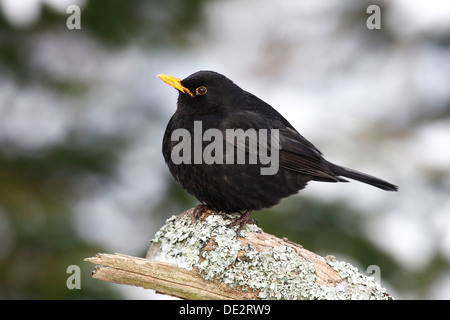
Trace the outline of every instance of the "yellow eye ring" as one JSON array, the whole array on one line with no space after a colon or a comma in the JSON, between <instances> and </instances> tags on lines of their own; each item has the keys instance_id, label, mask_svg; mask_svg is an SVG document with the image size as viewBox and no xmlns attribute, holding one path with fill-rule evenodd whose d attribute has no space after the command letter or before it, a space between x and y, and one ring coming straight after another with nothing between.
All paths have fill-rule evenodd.
<instances>
[{"instance_id":1,"label":"yellow eye ring","mask_svg":"<svg viewBox=\"0 0 450 320\"><path fill-rule=\"evenodd\" d=\"M207 93L207 88L203 86L199 86L201 87L196 88L195 93L196 91L196 95L203 95Z\"/></svg>"}]
</instances>

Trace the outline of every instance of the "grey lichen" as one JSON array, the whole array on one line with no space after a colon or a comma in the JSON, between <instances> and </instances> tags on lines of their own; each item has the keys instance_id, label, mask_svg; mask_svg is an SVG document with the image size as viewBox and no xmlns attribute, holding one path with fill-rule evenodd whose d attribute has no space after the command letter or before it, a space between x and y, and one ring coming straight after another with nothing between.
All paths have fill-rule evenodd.
<instances>
[{"instance_id":1,"label":"grey lichen","mask_svg":"<svg viewBox=\"0 0 450 320\"><path fill-rule=\"evenodd\" d=\"M381 287L379 283L372 277L366 276L360 273L357 268L344 261L338 261L333 258L331 259L327 259L327 263L335 270L336 270L344 281L340 284L340 288L336 288L338 292L341 291L344 299L363 300L389 300L393 298L387 293L386 289ZM348 288L347 289L343 288L345 284Z\"/></svg>"},{"instance_id":2,"label":"grey lichen","mask_svg":"<svg viewBox=\"0 0 450 320\"><path fill-rule=\"evenodd\" d=\"M236 236L235 230L227 227L229 220L218 214L212 214L203 219L193 219L189 214L183 214L178 217L174 216L167 220L165 225L159 230L152 241L151 254L146 257L155 260L175 263L178 267L197 271L206 280L222 281L231 287L239 287L244 291L250 291L257 292L257 298L266 299L390 299L389 295L370 278L360 274L354 267L347 263L335 261L328 259L327 263L340 274L342 281L336 285L321 285L317 283L314 263L299 255L293 247L285 245L276 246L268 250L259 250L249 243L243 244L242 238ZM260 233L263 231L255 225L247 224L241 232L241 236L245 237L249 232Z\"/></svg>"}]
</instances>

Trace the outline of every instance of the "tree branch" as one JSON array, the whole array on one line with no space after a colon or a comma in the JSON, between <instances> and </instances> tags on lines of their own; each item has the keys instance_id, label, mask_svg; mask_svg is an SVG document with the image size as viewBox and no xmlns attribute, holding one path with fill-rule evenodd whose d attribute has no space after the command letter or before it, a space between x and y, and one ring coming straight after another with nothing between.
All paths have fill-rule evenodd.
<instances>
[{"instance_id":1,"label":"tree branch","mask_svg":"<svg viewBox=\"0 0 450 320\"><path fill-rule=\"evenodd\" d=\"M391 299L390 295L372 278L359 273L357 269L345 262L340 262L329 256L324 258L286 239L280 239L264 232L255 225L247 224L241 232L240 237L236 237L235 230L227 227L230 217L204 210L199 215L193 208L178 216L168 219L155 236L148 251L146 259L117 254L101 254L85 260L98 265L93 273L93 278L118 283L138 286L185 299Z\"/></svg>"}]
</instances>

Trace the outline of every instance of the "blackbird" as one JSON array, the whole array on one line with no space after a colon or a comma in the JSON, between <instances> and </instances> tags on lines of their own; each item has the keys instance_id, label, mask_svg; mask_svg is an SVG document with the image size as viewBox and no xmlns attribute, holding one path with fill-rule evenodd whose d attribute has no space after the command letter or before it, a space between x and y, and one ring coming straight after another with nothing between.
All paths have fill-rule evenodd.
<instances>
[{"instance_id":1,"label":"blackbird","mask_svg":"<svg viewBox=\"0 0 450 320\"><path fill-rule=\"evenodd\" d=\"M242 89L225 76L213 71L199 71L182 80L171 76L161 74L157 76L171 86L179 90L177 109L169 121L163 139L162 149L164 158L172 175L186 191L193 195L206 207L216 211L227 213L242 213L229 226L239 225L237 234L248 221L252 211L274 206L283 198L296 193L305 187L309 181L338 182L348 182L344 177L359 181L389 191L397 191L398 187L376 177L334 164L324 159L321 152L298 132L284 117L268 104L252 94ZM268 157L269 153L273 160L271 164L273 170L269 170ZM239 151L245 155L244 161L238 159ZM229 132L236 134L229 139ZM261 141L250 141L256 138ZM263 168L268 170L264 175Z\"/></svg>"}]
</instances>

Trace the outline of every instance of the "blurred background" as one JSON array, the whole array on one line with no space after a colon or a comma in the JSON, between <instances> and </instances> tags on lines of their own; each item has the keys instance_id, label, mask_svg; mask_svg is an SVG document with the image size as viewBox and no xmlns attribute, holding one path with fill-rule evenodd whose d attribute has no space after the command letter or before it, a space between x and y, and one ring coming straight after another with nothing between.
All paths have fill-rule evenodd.
<instances>
[{"instance_id":1,"label":"blurred background","mask_svg":"<svg viewBox=\"0 0 450 320\"><path fill-rule=\"evenodd\" d=\"M344 184L312 183L298 195L283 200L279 205L252 215L266 232L288 238L321 255L331 254L356 266L364 273L371 264L379 267L381 283L396 299L450 299L450 2L443 0L340 1L198 0L141 1L137 0L0 0L0 299L159 299L165 297L144 289L110 284L91 279L90 274L94 266L82 259L103 252L144 256L151 239L166 219L198 204L171 178L161 153L161 143L166 124L176 108L177 92L155 77L159 72L182 78L205 68L223 73L244 89L255 94L276 108L331 161L378 176L400 186L399 193L386 192L355 182ZM80 290L69 290L66 285L68 265L79 265L82 274ZM381 7L381 29L368 30L366 9L371 3ZM73 3L81 8L81 29L68 29L66 22L73 14L66 9Z\"/></svg>"}]
</instances>

